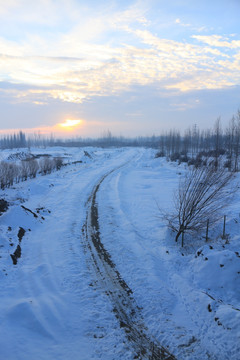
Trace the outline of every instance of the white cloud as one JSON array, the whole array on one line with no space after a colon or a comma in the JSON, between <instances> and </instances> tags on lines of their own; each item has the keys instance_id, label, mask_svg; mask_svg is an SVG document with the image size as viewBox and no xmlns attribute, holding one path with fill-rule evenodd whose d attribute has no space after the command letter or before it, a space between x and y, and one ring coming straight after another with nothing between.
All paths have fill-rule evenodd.
<instances>
[{"instance_id":1,"label":"white cloud","mask_svg":"<svg viewBox=\"0 0 240 360\"><path fill-rule=\"evenodd\" d=\"M119 93L136 84L147 85L158 82L159 86L166 89L175 88L184 91L196 89L222 88L227 86L239 84L240 78L239 53L230 54L225 48L236 51L240 46L240 41L226 38L218 35L204 36L194 35L190 38L200 41L197 45L189 41L180 41L163 38L146 29L150 24L147 18L147 9L142 2L138 2L122 11L114 11L106 9L99 14L94 12L90 15L88 10L78 6L78 2L63 0L57 3L52 0L40 0L36 8L41 15L45 4L49 12L49 17L45 19L47 23L62 21L63 12L66 11L66 17L74 20L72 25L63 31L57 31L52 35L48 32L29 34L20 39L8 39L2 36L0 40L0 46L2 53L0 57L1 75L1 80L19 84L23 83L42 88L38 90L15 91L17 100L41 102L40 95L44 97L44 102L49 97L67 102L81 103L92 96L103 96ZM0 15L19 8L19 2L11 0L5 7L0 8ZM111 33L114 29L119 40L112 45ZM29 2L32 4L25 16L29 17L34 10L34 2ZM191 25L182 23L178 17L174 23L187 27ZM76 25L75 16L80 14L80 19ZM62 4L62 11L56 11ZM26 4L29 0L25 0L22 4ZM20 15L21 21L25 18ZM25 7L20 8L21 12ZM84 17L87 11L88 16Z\"/></svg>"},{"instance_id":2,"label":"white cloud","mask_svg":"<svg viewBox=\"0 0 240 360\"><path fill-rule=\"evenodd\" d=\"M196 39L211 46L218 47L228 48L235 49L240 48L240 40L235 40L229 41L229 39L219 35L211 35L207 36L199 35L193 35L192 38Z\"/></svg>"},{"instance_id":3,"label":"white cloud","mask_svg":"<svg viewBox=\"0 0 240 360\"><path fill-rule=\"evenodd\" d=\"M189 23L183 23L178 17L175 21L175 23L180 25L181 26L186 27L190 27L193 26Z\"/></svg>"}]
</instances>

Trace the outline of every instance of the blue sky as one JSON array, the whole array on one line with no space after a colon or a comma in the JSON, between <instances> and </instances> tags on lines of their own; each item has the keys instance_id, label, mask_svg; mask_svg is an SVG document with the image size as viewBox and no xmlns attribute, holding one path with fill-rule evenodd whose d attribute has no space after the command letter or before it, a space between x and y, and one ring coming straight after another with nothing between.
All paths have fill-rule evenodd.
<instances>
[{"instance_id":1,"label":"blue sky","mask_svg":"<svg viewBox=\"0 0 240 360\"><path fill-rule=\"evenodd\" d=\"M158 134L170 128L186 129L196 123L201 128L207 128L212 126L217 117L221 116L223 127L240 107L240 29L239 21L240 7L240 0L196 1L184 0L114 1L40 0L36 2L29 0L11 0L7 2L0 0L0 101L1 109L0 132L9 132L18 129L30 132L52 133L63 136L100 136L109 129L115 135L133 136ZM61 126L68 120L80 120L66 123L70 126Z\"/></svg>"}]
</instances>

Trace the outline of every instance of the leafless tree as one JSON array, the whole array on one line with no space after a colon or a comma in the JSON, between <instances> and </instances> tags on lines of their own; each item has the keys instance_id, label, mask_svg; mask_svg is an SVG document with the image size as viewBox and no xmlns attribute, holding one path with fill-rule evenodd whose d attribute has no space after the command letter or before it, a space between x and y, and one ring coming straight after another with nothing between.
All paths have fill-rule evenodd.
<instances>
[{"instance_id":1,"label":"leafless tree","mask_svg":"<svg viewBox=\"0 0 240 360\"><path fill-rule=\"evenodd\" d=\"M0 185L1 189L4 189L7 185L6 177L7 169L7 163L3 161L1 161L0 164Z\"/></svg>"},{"instance_id":2,"label":"leafless tree","mask_svg":"<svg viewBox=\"0 0 240 360\"><path fill-rule=\"evenodd\" d=\"M28 161L24 160L22 160L21 163L21 173L22 181L26 181L29 175L29 170Z\"/></svg>"},{"instance_id":3,"label":"leafless tree","mask_svg":"<svg viewBox=\"0 0 240 360\"><path fill-rule=\"evenodd\" d=\"M32 159L28 160L28 162L29 175L31 178L35 178L38 170L39 169L39 165L37 160L35 159Z\"/></svg>"},{"instance_id":4,"label":"leafless tree","mask_svg":"<svg viewBox=\"0 0 240 360\"><path fill-rule=\"evenodd\" d=\"M232 170L232 165L234 149L234 144L235 126L235 117L233 116L231 120L230 119L229 124L225 131L225 145L227 149L228 161L226 164L229 170Z\"/></svg>"},{"instance_id":5,"label":"leafless tree","mask_svg":"<svg viewBox=\"0 0 240 360\"><path fill-rule=\"evenodd\" d=\"M49 158L50 157L43 157L45 158L41 158L39 162L39 166L40 170L43 175L49 174L51 173L53 169L55 164L54 165L54 160Z\"/></svg>"},{"instance_id":6,"label":"leafless tree","mask_svg":"<svg viewBox=\"0 0 240 360\"><path fill-rule=\"evenodd\" d=\"M214 125L214 129L213 133L214 139L215 163L215 167L217 170L219 163L218 165L219 159L218 161L219 155L219 153L221 145L221 125L220 116L216 121Z\"/></svg>"},{"instance_id":7,"label":"leafless tree","mask_svg":"<svg viewBox=\"0 0 240 360\"><path fill-rule=\"evenodd\" d=\"M169 227L176 232L175 242L182 234L182 247L185 233L192 233L203 229L206 225L207 221L214 224L219 218L221 211L231 197L232 193L227 186L233 178L233 174L225 169L216 169L214 164L206 167L194 168L189 171L184 178L179 181L179 186L178 190L174 195L174 213L172 214L165 215L165 217L168 222Z\"/></svg>"},{"instance_id":8,"label":"leafless tree","mask_svg":"<svg viewBox=\"0 0 240 360\"><path fill-rule=\"evenodd\" d=\"M60 170L63 165L63 159L60 157L58 157L54 159L56 170Z\"/></svg>"}]
</instances>

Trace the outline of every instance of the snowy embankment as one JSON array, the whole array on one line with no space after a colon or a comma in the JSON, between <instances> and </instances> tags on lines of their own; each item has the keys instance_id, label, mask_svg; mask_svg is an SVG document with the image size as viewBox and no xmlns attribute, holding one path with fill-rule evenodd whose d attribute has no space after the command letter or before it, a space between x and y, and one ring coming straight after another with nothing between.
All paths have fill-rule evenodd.
<instances>
[{"instance_id":1,"label":"snowy embankment","mask_svg":"<svg viewBox=\"0 0 240 360\"><path fill-rule=\"evenodd\" d=\"M154 159L154 151L141 149L113 149L109 150L87 149L87 156L82 149L49 149L45 152L54 152L54 156L65 155L71 161L83 161L63 168L57 172L18 184L14 188L2 190L0 198L5 198L10 204L9 210L0 217L0 276L1 280L0 327L0 358L25 360L32 359L133 359L135 354L114 314L112 305L92 271L89 257L85 253L81 230L86 217L86 204L93 189L103 175L110 173L100 185L97 196L101 240L121 275L133 292L133 296L138 306L142 308L142 316L150 334L179 359L200 360L210 359L225 360L238 360L240 337L240 258L239 239L240 221L238 207L239 193L227 213L227 231L230 235L230 243L226 244L218 235L220 228L211 232L211 240L207 244L199 236L194 239L186 239L186 246L183 250L173 242L173 236L167 229L161 218L159 209L172 209L172 191L177 187L179 174L185 171L183 167L174 166L161 159ZM20 243L21 256L14 266L11 256ZM20 228L25 229L22 239L18 238Z\"/></svg>"}]
</instances>

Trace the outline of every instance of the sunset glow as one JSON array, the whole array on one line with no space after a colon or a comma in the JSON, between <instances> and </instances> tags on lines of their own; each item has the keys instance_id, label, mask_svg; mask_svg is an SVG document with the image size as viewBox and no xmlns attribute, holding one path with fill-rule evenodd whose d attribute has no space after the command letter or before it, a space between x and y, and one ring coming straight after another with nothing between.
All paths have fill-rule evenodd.
<instances>
[{"instance_id":1,"label":"sunset glow","mask_svg":"<svg viewBox=\"0 0 240 360\"><path fill-rule=\"evenodd\" d=\"M190 127L196 124L203 128L212 124L219 115L226 123L239 108L240 66L240 45L239 24L240 2L236 0L227 1L205 0L197 3L191 0L174 0L170 3L158 0L143 1L139 0L119 1L105 0L101 2L95 0L88 2L81 0L64 1L40 0L36 3L28 1L17 1L3 2L0 6L0 19L1 23L0 36L0 101L1 111L0 130L21 128L22 129L48 128L60 133L73 136L84 128L85 136L99 136L105 131L110 130L117 135L135 136L142 135L151 135L170 128L182 128L182 123Z\"/></svg>"},{"instance_id":2,"label":"sunset glow","mask_svg":"<svg viewBox=\"0 0 240 360\"><path fill-rule=\"evenodd\" d=\"M82 120L76 120L66 119L64 123L60 123L58 124L60 127L65 129L66 130L71 131L75 129L73 128L75 128L82 124Z\"/></svg>"},{"instance_id":3,"label":"sunset glow","mask_svg":"<svg viewBox=\"0 0 240 360\"><path fill-rule=\"evenodd\" d=\"M37 136L49 136L50 134L54 136L61 137L61 138L66 136L66 133L71 133L71 135L83 135L81 134L80 133L80 129L83 130L84 120L77 119L73 120L72 119L68 119L61 123L54 124L50 126L41 126L33 128L25 128L24 131L27 135L33 136L37 134ZM21 130L20 128L14 129L1 129L0 127L0 136L9 135L7 134L12 135L19 132Z\"/></svg>"}]
</instances>

